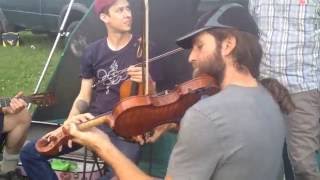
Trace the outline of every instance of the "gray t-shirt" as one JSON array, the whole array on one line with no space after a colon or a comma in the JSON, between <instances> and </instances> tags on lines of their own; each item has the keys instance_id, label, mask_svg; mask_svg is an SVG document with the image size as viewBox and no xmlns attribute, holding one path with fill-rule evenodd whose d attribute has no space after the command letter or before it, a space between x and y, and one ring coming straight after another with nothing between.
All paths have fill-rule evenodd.
<instances>
[{"instance_id":1,"label":"gray t-shirt","mask_svg":"<svg viewBox=\"0 0 320 180\"><path fill-rule=\"evenodd\" d=\"M186 113L182 120L177 142L174 148L170 158L167 174L173 177L173 180L276 180L281 168L282 158L282 151L285 135L285 127L283 117L279 107L265 88L260 85L252 88L230 85L216 95L203 99L190 108Z\"/></svg>"}]
</instances>

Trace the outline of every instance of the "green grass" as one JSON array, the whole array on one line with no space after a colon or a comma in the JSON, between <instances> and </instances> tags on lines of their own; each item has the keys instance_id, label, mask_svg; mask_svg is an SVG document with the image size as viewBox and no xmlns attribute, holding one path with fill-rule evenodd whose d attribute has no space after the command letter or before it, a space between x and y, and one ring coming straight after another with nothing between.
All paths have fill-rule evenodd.
<instances>
[{"instance_id":1,"label":"green grass","mask_svg":"<svg viewBox=\"0 0 320 180\"><path fill-rule=\"evenodd\" d=\"M8 97L13 96L19 91L23 91L25 95L30 95L34 90L42 72L47 59L54 42L54 40L49 38L47 35L34 35L29 32L20 32L20 47L6 47L0 46L0 96L4 97ZM45 91L47 85L60 59L62 53L62 49L61 45L56 50L50 64L46 74L40 88L40 92ZM62 40L58 43L62 45Z\"/></svg>"}]
</instances>

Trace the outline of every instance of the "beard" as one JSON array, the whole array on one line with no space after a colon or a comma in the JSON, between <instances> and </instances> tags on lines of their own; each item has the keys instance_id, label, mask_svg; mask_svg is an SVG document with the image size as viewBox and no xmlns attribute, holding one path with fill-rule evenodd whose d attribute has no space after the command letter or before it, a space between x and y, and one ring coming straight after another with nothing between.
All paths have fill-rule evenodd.
<instances>
[{"instance_id":1,"label":"beard","mask_svg":"<svg viewBox=\"0 0 320 180\"><path fill-rule=\"evenodd\" d=\"M225 66L226 66L224 62L220 51L217 51L213 52L209 55L202 61L195 65L193 65L193 77L196 77L202 74L207 74L215 78L215 79L219 85L221 84L224 78L225 70Z\"/></svg>"}]
</instances>

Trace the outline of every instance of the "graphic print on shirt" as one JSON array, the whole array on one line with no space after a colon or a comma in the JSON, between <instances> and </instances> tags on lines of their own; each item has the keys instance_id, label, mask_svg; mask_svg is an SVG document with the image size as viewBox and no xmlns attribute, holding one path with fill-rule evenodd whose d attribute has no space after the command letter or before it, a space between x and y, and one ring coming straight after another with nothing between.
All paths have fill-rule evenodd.
<instances>
[{"instance_id":1,"label":"graphic print on shirt","mask_svg":"<svg viewBox=\"0 0 320 180\"><path fill-rule=\"evenodd\" d=\"M122 81L128 78L128 77L127 73L122 73L122 71L119 71L118 68L119 68L118 64L116 60L114 60L112 64L110 66L108 71L105 69L98 69L97 74L98 81L104 82L100 85L105 86L106 90L106 96L107 94L108 96L110 87L118 84Z\"/></svg>"}]
</instances>

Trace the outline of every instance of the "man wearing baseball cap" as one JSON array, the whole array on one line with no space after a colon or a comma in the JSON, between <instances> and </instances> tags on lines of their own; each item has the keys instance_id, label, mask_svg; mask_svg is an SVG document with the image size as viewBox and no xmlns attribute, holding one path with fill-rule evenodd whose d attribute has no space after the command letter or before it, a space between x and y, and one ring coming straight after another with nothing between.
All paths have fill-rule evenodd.
<instances>
[{"instance_id":1,"label":"man wearing baseball cap","mask_svg":"<svg viewBox=\"0 0 320 180\"><path fill-rule=\"evenodd\" d=\"M192 48L188 60L193 66L195 75L205 73L214 77L218 82L221 88L220 92L212 96L203 99L187 110L180 123L180 128L177 142L171 154L166 179L181 180L189 179L194 180L276 180L281 168L282 155L285 133L285 129L282 114L278 105L267 90L257 81L259 74L259 65L262 53L258 40L258 33L256 25L246 9L238 4L232 3L223 5L201 18L195 30L176 41L178 45L187 49ZM76 142L83 144L94 149L100 157L113 167L119 179L124 180L135 179L140 180L152 178L141 171L132 163L114 146L106 135L96 128L83 132L78 130L75 124L71 124L69 131ZM100 141L93 141L89 136Z\"/></svg>"},{"instance_id":2,"label":"man wearing baseball cap","mask_svg":"<svg viewBox=\"0 0 320 180\"><path fill-rule=\"evenodd\" d=\"M138 83L142 82L142 71L141 67L131 66L138 63L137 52L140 43L139 38L131 33L132 21L132 14L129 2L126 0L94 0L94 10L96 14L106 27L107 32L107 36L90 44L85 50L80 65L81 87L78 95L74 102L68 118L64 123L64 127L74 121L72 117L77 117L76 121L86 121L98 115L112 111L114 106L120 100L120 85L124 80L129 79ZM47 160L53 157L47 157L39 154L35 148L35 142L31 142L24 147L21 154L21 160L24 168L28 176L33 180L43 179L50 180L56 180L57 176L51 168ZM136 143L129 142L122 139L115 135L110 128L105 125L98 126L102 131L110 136L112 142L118 148L133 162L137 162L139 153L140 146ZM59 155L65 154L76 150L80 148L78 145L71 147L63 147ZM128 68L127 72L123 73L118 73L122 70ZM110 172L107 179L114 175ZM50 132L45 136L50 138ZM154 75L152 79L158 79ZM88 112L88 114L82 114Z\"/></svg>"}]
</instances>

